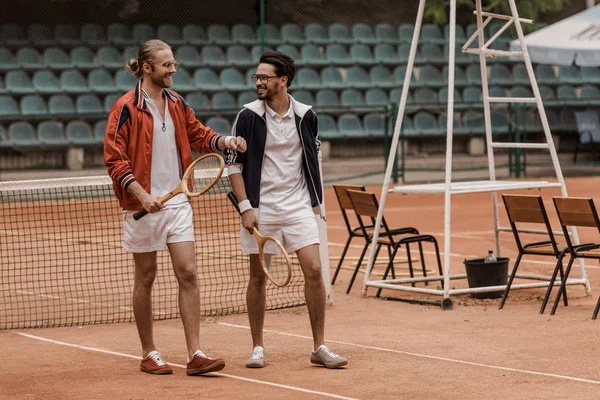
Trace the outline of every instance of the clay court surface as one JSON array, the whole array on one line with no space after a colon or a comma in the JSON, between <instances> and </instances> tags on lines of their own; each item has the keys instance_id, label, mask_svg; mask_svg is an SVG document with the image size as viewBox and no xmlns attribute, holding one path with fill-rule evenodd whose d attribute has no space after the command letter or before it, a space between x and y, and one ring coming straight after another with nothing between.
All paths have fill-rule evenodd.
<instances>
[{"instance_id":1,"label":"clay court surface","mask_svg":"<svg viewBox=\"0 0 600 400\"><path fill-rule=\"evenodd\" d=\"M364 243L356 239L333 290L333 304L327 308L326 339L331 349L350 360L346 370L329 370L311 366L309 359L312 342L306 307L300 307L268 312L265 324L267 368L254 370L244 368L245 361L252 349L246 314L204 319L201 326L201 346L207 354L225 358L227 365L223 372L202 377L187 377L185 373L186 354L181 320L160 321L155 324L155 341L164 358L175 368L171 376L152 376L138 371L141 353L134 323L61 328L0 331L0 398L5 399L167 399L190 398L247 399L309 399L332 398L385 399L600 399L600 348L597 344L600 320L590 320L600 289L600 272L597 260L587 262L593 295L588 296L582 286L568 286L569 307L560 306L555 316L538 313L545 289L514 290L502 312L497 310L499 299L475 300L466 295L454 297L454 310L444 312L440 307L377 299L371 287L366 298L361 296L362 272L358 276L350 295L345 294L352 267ZM463 272L462 262L466 258L481 258L493 247L493 226L490 193L453 196L452 212L452 273ZM415 226L422 232L435 234L443 250L443 195L389 195L385 216L391 226ZM332 275L347 235L333 190L327 189L328 228ZM571 196L599 197L600 178L568 179L567 187ZM549 258L526 258L520 271L550 275L554 264ZM551 197L559 194L558 189L523 191L542 194L555 230L559 229ZM515 259L516 250L511 233L502 233L502 255ZM438 301L442 298L397 291L384 291L382 295ZM597 232L579 230L583 241L598 241ZM431 248L425 247L429 271L434 267ZM466 281L452 281L453 286L466 288ZM505 211L500 209L501 222L507 226ZM580 269L574 267L571 277L580 277ZM406 264L400 264L397 272L406 273ZM368 186L379 196L381 187Z\"/></svg>"}]
</instances>

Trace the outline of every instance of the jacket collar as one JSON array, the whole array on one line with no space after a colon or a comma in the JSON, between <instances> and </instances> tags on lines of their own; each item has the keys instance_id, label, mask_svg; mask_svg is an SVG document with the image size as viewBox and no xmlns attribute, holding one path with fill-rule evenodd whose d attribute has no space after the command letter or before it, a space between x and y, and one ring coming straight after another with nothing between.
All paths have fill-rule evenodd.
<instances>
[{"instance_id":1,"label":"jacket collar","mask_svg":"<svg viewBox=\"0 0 600 400\"><path fill-rule=\"evenodd\" d=\"M301 103L296 100L290 95L288 93L294 113L301 118L312 108L312 106ZM265 101L261 100L256 100L250 103L244 104L244 108L246 108L254 112L260 116L264 116L266 112L266 106Z\"/></svg>"},{"instance_id":2,"label":"jacket collar","mask_svg":"<svg viewBox=\"0 0 600 400\"><path fill-rule=\"evenodd\" d=\"M147 110L147 105L143 90L142 85L143 80L139 80L135 88L134 93L135 102L134 105L141 109ZM169 90L163 88L163 95L174 103L176 103L177 99L175 95Z\"/></svg>"}]
</instances>

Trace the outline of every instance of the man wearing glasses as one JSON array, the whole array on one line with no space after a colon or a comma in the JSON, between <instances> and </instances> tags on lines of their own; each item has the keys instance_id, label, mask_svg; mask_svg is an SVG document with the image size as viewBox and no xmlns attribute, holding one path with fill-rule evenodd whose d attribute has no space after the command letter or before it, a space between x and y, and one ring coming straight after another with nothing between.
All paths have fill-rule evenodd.
<instances>
[{"instance_id":1,"label":"man wearing glasses","mask_svg":"<svg viewBox=\"0 0 600 400\"><path fill-rule=\"evenodd\" d=\"M152 374L169 374L173 371L156 349L153 338L152 287L157 271L157 252L168 248L179 287L179 304L188 353L187 375L197 375L224 369L224 359L207 357L199 348L200 300L194 246L194 231L191 205L185 193L179 195L162 205L158 199L180 184L181 177L192 161L191 146L201 153L216 152L228 148L244 153L246 144L243 138L223 137L198 121L193 111L181 96L169 89L172 85L172 77L178 66L170 47L160 40L150 40L140 46L136 58L129 61L127 67L140 82L115 103L109 114L104 143L104 160L123 213L124 249L133 254L135 266L133 296L133 312L143 351L140 370ZM151 214L138 221L133 220L133 214L143 208Z\"/></svg>"},{"instance_id":2,"label":"man wearing glasses","mask_svg":"<svg viewBox=\"0 0 600 400\"><path fill-rule=\"evenodd\" d=\"M280 240L288 253L296 252L305 278L305 297L312 329L314 346L310 357L311 363L331 368L341 368L347 364L347 360L331 351L324 345L325 289L321 273L318 229L313 209L322 206L322 193L318 157L319 146L317 117L311 106L300 103L287 93L295 75L295 65L292 58L281 52L267 51L261 57L255 74L252 78L256 86L258 100L245 105L238 115L232 128L233 137L246 139L248 150L244 155L234 149L226 150L230 181L242 211L241 243L242 251L250 256L250 275L246 298L253 345L253 350L245 366L251 368L261 368L265 366L265 356L263 334L266 294L266 278L259 261L257 243L251 232L260 225L260 232L264 235L274 236Z\"/></svg>"}]
</instances>

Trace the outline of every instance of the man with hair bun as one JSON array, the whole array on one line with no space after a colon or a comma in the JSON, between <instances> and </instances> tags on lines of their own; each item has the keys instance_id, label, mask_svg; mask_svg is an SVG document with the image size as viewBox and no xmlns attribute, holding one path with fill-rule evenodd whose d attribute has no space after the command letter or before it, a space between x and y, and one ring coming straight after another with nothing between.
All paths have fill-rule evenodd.
<instances>
[{"instance_id":1,"label":"man with hair bun","mask_svg":"<svg viewBox=\"0 0 600 400\"><path fill-rule=\"evenodd\" d=\"M225 365L224 359L208 357L200 349L199 337L200 315L200 299L194 247L194 231L191 205L185 193L178 195L164 204L159 203L159 198L179 185L183 174L192 162L191 146L201 153L217 152L229 149L244 153L247 144L243 138L224 137L202 124L182 96L169 89L172 85L172 77L178 66L169 45L159 40L150 40L140 45L136 58L129 61L127 68L139 81L137 85L119 99L113 106L109 114L104 143L104 160L123 214L124 249L133 254L135 266L132 302L135 320L142 347L141 371L153 374L172 374L172 368L165 362L156 348L153 336L152 287L157 271L157 252L168 248L179 287L179 304L188 353L187 375L196 375L222 370ZM132 214L143 208L150 214L136 222Z\"/></svg>"}]
</instances>

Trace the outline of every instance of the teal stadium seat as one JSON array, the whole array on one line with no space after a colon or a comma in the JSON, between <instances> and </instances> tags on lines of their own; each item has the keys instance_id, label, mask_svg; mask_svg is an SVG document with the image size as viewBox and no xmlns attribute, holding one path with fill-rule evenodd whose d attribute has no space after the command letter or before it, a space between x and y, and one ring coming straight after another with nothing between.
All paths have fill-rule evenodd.
<instances>
[{"instance_id":1,"label":"teal stadium seat","mask_svg":"<svg viewBox=\"0 0 600 400\"><path fill-rule=\"evenodd\" d=\"M397 47L397 52L398 62L401 64L407 64L409 59L410 51L410 44L399 44ZM423 63L423 59L420 53L419 49L418 47L415 56L415 64L418 65Z\"/></svg>"},{"instance_id":2,"label":"teal stadium seat","mask_svg":"<svg viewBox=\"0 0 600 400\"><path fill-rule=\"evenodd\" d=\"M406 73L407 69L406 66L402 65L395 68L393 73L397 86L403 86ZM417 84L417 82L413 71L411 75L410 85L413 87Z\"/></svg>"},{"instance_id":3,"label":"teal stadium seat","mask_svg":"<svg viewBox=\"0 0 600 400\"><path fill-rule=\"evenodd\" d=\"M493 86L489 86L489 96L492 97L506 97L507 95L507 91L505 87L496 85L491 85Z\"/></svg>"},{"instance_id":4,"label":"teal stadium seat","mask_svg":"<svg viewBox=\"0 0 600 400\"><path fill-rule=\"evenodd\" d=\"M47 67L48 68L55 71L59 71L67 69L72 68L67 52L63 49L58 47L51 47L44 50L43 55L44 62Z\"/></svg>"},{"instance_id":5,"label":"teal stadium seat","mask_svg":"<svg viewBox=\"0 0 600 400\"><path fill-rule=\"evenodd\" d=\"M320 107L336 107L340 106L340 99L337 92L331 89L322 89L316 92L316 104Z\"/></svg>"},{"instance_id":6,"label":"teal stadium seat","mask_svg":"<svg viewBox=\"0 0 600 400\"><path fill-rule=\"evenodd\" d=\"M118 89L123 92L126 92L132 89L137 85L138 81L129 71L123 70L118 70L115 74L115 82Z\"/></svg>"},{"instance_id":7,"label":"teal stadium seat","mask_svg":"<svg viewBox=\"0 0 600 400\"><path fill-rule=\"evenodd\" d=\"M292 94L291 94L293 98L302 103L306 104L311 105L315 104L315 99L311 92L306 90L294 90Z\"/></svg>"},{"instance_id":8,"label":"teal stadium seat","mask_svg":"<svg viewBox=\"0 0 600 400\"><path fill-rule=\"evenodd\" d=\"M353 89L344 89L341 94L341 105L347 107L364 107L365 103L363 92L359 90L351 88Z\"/></svg>"},{"instance_id":9,"label":"teal stadium seat","mask_svg":"<svg viewBox=\"0 0 600 400\"><path fill-rule=\"evenodd\" d=\"M275 25L271 24L264 24L263 28L265 32L266 40L267 45L276 45L280 44L285 41L282 40L281 33ZM257 27L257 37L260 37L260 27Z\"/></svg>"},{"instance_id":10,"label":"teal stadium seat","mask_svg":"<svg viewBox=\"0 0 600 400\"><path fill-rule=\"evenodd\" d=\"M227 59L230 65L247 68L253 66L254 63L251 57L250 53L245 46L239 45L233 45L227 47L226 54Z\"/></svg>"},{"instance_id":11,"label":"teal stadium seat","mask_svg":"<svg viewBox=\"0 0 600 400\"><path fill-rule=\"evenodd\" d=\"M464 53L462 51L462 47L463 43L456 43L455 52L455 63L459 65L463 65L475 63L479 62L478 56L472 54ZM446 63L449 59L449 48L448 44L444 44L443 49L443 58ZM469 46L473 48L473 45ZM493 58L489 58L489 60Z\"/></svg>"},{"instance_id":12,"label":"teal stadium seat","mask_svg":"<svg viewBox=\"0 0 600 400\"><path fill-rule=\"evenodd\" d=\"M444 44L445 42L442 32L439 26L435 24L426 23L422 25L421 34L421 39L423 43Z\"/></svg>"},{"instance_id":13,"label":"teal stadium seat","mask_svg":"<svg viewBox=\"0 0 600 400\"><path fill-rule=\"evenodd\" d=\"M513 68L512 70L513 84L522 85L530 85L530 82L526 67L524 64L516 64Z\"/></svg>"},{"instance_id":14,"label":"teal stadium seat","mask_svg":"<svg viewBox=\"0 0 600 400\"><path fill-rule=\"evenodd\" d=\"M352 26L352 34L353 42L356 43L371 44L375 44L379 42L375 35L372 26L368 24L362 23L357 23Z\"/></svg>"},{"instance_id":15,"label":"teal stadium seat","mask_svg":"<svg viewBox=\"0 0 600 400\"><path fill-rule=\"evenodd\" d=\"M90 71L88 75L88 82L89 90L95 93L103 94L107 94L112 93L117 91L113 78L110 72L105 69L95 69Z\"/></svg>"},{"instance_id":16,"label":"teal stadium seat","mask_svg":"<svg viewBox=\"0 0 600 400\"><path fill-rule=\"evenodd\" d=\"M454 78L455 86L461 87L464 86L468 85L468 81L465 70L461 67L457 65L455 67L455 74ZM448 81L448 66L444 66L442 72L442 77L444 81L444 84L447 85Z\"/></svg>"},{"instance_id":17,"label":"teal stadium seat","mask_svg":"<svg viewBox=\"0 0 600 400\"><path fill-rule=\"evenodd\" d=\"M399 105L403 91L402 87L398 88L396 88L392 89L389 93L389 98L391 103L393 103L397 105ZM409 108L413 102L414 102L412 94L412 92L408 91L407 98L407 104Z\"/></svg>"},{"instance_id":18,"label":"teal stadium seat","mask_svg":"<svg viewBox=\"0 0 600 400\"><path fill-rule=\"evenodd\" d=\"M445 133L445 129L443 130L440 128L437 120L430 112L420 111L413 117L415 129L419 136L437 136L441 135Z\"/></svg>"},{"instance_id":19,"label":"teal stadium seat","mask_svg":"<svg viewBox=\"0 0 600 400\"><path fill-rule=\"evenodd\" d=\"M551 65L543 64L538 64L535 68L535 73L536 79L539 84L546 84L551 85L558 84L559 82L554 71L554 69Z\"/></svg>"},{"instance_id":20,"label":"teal stadium seat","mask_svg":"<svg viewBox=\"0 0 600 400\"><path fill-rule=\"evenodd\" d=\"M17 65L15 60L14 59L13 54L8 48L4 47L0 47L0 71L8 71L13 70L18 68L18 65Z\"/></svg>"},{"instance_id":21,"label":"teal stadium seat","mask_svg":"<svg viewBox=\"0 0 600 400\"><path fill-rule=\"evenodd\" d=\"M339 138L340 134L337 127L335 120L331 115L325 114L320 114L318 118L318 124L319 138L322 140L329 140Z\"/></svg>"},{"instance_id":22,"label":"teal stadium seat","mask_svg":"<svg viewBox=\"0 0 600 400\"><path fill-rule=\"evenodd\" d=\"M237 110L237 102L235 97L229 92L218 92L213 94L211 102L213 110L221 111L225 110L230 111Z\"/></svg>"},{"instance_id":23,"label":"teal stadium seat","mask_svg":"<svg viewBox=\"0 0 600 400\"><path fill-rule=\"evenodd\" d=\"M589 85L589 84L581 87L580 98L580 103L590 106L600 106L600 88L595 85Z\"/></svg>"},{"instance_id":24,"label":"teal stadium seat","mask_svg":"<svg viewBox=\"0 0 600 400\"><path fill-rule=\"evenodd\" d=\"M232 67L224 68L220 73L220 79L221 85L224 89L232 91L242 91L247 89L246 83L244 77L241 72L237 69Z\"/></svg>"},{"instance_id":25,"label":"teal stadium seat","mask_svg":"<svg viewBox=\"0 0 600 400\"><path fill-rule=\"evenodd\" d=\"M45 121L39 124L37 131L38 140L41 146L49 148L63 148L68 146L69 142L65 136L63 132L63 127L62 123L55 121Z\"/></svg>"},{"instance_id":26,"label":"teal stadium seat","mask_svg":"<svg viewBox=\"0 0 600 400\"><path fill-rule=\"evenodd\" d=\"M421 46L421 55L423 62L431 64L442 65L447 64L447 57L445 57L441 47L436 44L426 43Z\"/></svg>"},{"instance_id":27,"label":"teal stadium seat","mask_svg":"<svg viewBox=\"0 0 600 400\"><path fill-rule=\"evenodd\" d=\"M70 56L72 67L82 70L97 68L98 66L95 61L95 55L91 49L86 47L76 47L70 51Z\"/></svg>"},{"instance_id":28,"label":"teal stadium seat","mask_svg":"<svg viewBox=\"0 0 600 400\"><path fill-rule=\"evenodd\" d=\"M79 120L68 122L66 129L66 137L70 145L75 146L95 146L97 143L96 139L93 134L91 126L87 122Z\"/></svg>"},{"instance_id":29,"label":"teal stadium seat","mask_svg":"<svg viewBox=\"0 0 600 400\"><path fill-rule=\"evenodd\" d=\"M297 72L295 80L297 81L295 85L296 89L314 90L322 88L321 78L316 70L309 68L305 67L297 70ZM340 78L341 81L341 75Z\"/></svg>"},{"instance_id":30,"label":"teal stadium seat","mask_svg":"<svg viewBox=\"0 0 600 400\"><path fill-rule=\"evenodd\" d=\"M99 97L94 94L82 94L77 97L76 102L76 110L77 114L104 114L104 108L102 103Z\"/></svg>"},{"instance_id":31,"label":"teal stadium seat","mask_svg":"<svg viewBox=\"0 0 600 400\"><path fill-rule=\"evenodd\" d=\"M496 85L512 85L514 82L510 69L506 65L502 64L496 64L491 66L489 77L489 82L490 82Z\"/></svg>"},{"instance_id":32,"label":"teal stadium seat","mask_svg":"<svg viewBox=\"0 0 600 400\"><path fill-rule=\"evenodd\" d=\"M453 122L453 135L465 135L469 134L469 129L465 128L459 116L455 115ZM447 113L443 113L438 116L438 124L440 128L443 132L447 132Z\"/></svg>"},{"instance_id":33,"label":"teal stadium seat","mask_svg":"<svg viewBox=\"0 0 600 400\"><path fill-rule=\"evenodd\" d=\"M212 117L207 120L205 125L221 135L227 136L231 134L231 126L230 122L226 119L222 117L216 116L217 117Z\"/></svg>"},{"instance_id":34,"label":"teal stadium seat","mask_svg":"<svg viewBox=\"0 0 600 400\"><path fill-rule=\"evenodd\" d=\"M76 112L75 105L71 97L65 94L56 94L49 97L48 103L48 108L49 114L54 115L74 115Z\"/></svg>"},{"instance_id":35,"label":"teal stadium seat","mask_svg":"<svg viewBox=\"0 0 600 400\"><path fill-rule=\"evenodd\" d=\"M379 88L392 88L397 86L394 76L390 70L384 66L378 65L370 68L370 79L372 86Z\"/></svg>"},{"instance_id":36,"label":"teal stadium seat","mask_svg":"<svg viewBox=\"0 0 600 400\"><path fill-rule=\"evenodd\" d=\"M600 67L581 67L580 71L581 73L582 80L587 83L593 83L600 84Z\"/></svg>"},{"instance_id":37,"label":"teal stadium seat","mask_svg":"<svg viewBox=\"0 0 600 400\"><path fill-rule=\"evenodd\" d=\"M186 43L193 46L202 46L208 44L208 37L205 30L202 26L193 24L186 24L182 29L182 36L185 42Z\"/></svg>"},{"instance_id":38,"label":"teal stadium seat","mask_svg":"<svg viewBox=\"0 0 600 400\"><path fill-rule=\"evenodd\" d=\"M466 74L469 86L470 85L481 85L481 70L479 65L477 64L472 64L467 66L466 70Z\"/></svg>"},{"instance_id":39,"label":"teal stadium seat","mask_svg":"<svg viewBox=\"0 0 600 400\"><path fill-rule=\"evenodd\" d=\"M493 42L497 45L501 45L509 43L512 40L516 39L516 35L514 32L514 30L509 28L504 32ZM486 40L490 38L498 32L502 26L501 24L489 24L488 27L488 36L486 36Z\"/></svg>"},{"instance_id":40,"label":"teal stadium seat","mask_svg":"<svg viewBox=\"0 0 600 400\"><path fill-rule=\"evenodd\" d=\"M401 127L401 136L408 137L416 137L419 135L414 127L414 125L413 121L411 117L407 115L405 115L402 122Z\"/></svg>"},{"instance_id":41,"label":"teal stadium seat","mask_svg":"<svg viewBox=\"0 0 600 400\"><path fill-rule=\"evenodd\" d=\"M301 47L301 54L302 64L308 66L320 66L327 65L332 63L335 64L332 60L328 59L321 51L319 47L313 44L306 44Z\"/></svg>"},{"instance_id":42,"label":"teal stadium seat","mask_svg":"<svg viewBox=\"0 0 600 400\"><path fill-rule=\"evenodd\" d=\"M25 47L18 49L15 56L16 58L16 63L21 69L28 70L34 70L44 68L45 64L40 53L36 49L29 47Z\"/></svg>"},{"instance_id":43,"label":"teal stadium seat","mask_svg":"<svg viewBox=\"0 0 600 400\"><path fill-rule=\"evenodd\" d=\"M557 98L559 105L566 106L572 106L578 104L578 98L577 93L575 87L568 85L560 85L557 89Z\"/></svg>"},{"instance_id":44,"label":"teal stadium seat","mask_svg":"<svg viewBox=\"0 0 600 400\"><path fill-rule=\"evenodd\" d=\"M291 44L282 44L284 45L279 45L276 50L283 53L288 55L294 59L296 65L304 65L304 61L300 54L300 53L297 47ZM258 60L259 59L255 59L252 61L257 62Z\"/></svg>"},{"instance_id":45,"label":"teal stadium seat","mask_svg":"<svg viewBox=\"0 0 600 400\"><path fill-rule=\"evenodd\" d=\"M210 68L201 68L195 70L194 75L194 87L198 90L209 92L220 90L222 89L220 81L218 76L214 70Z\"/></svg>"},{"instance_id":46,"label":"teal stadium seat","mask_svg":"<svg viewBox=\"0 0 600 400\"><path fill-rule=\"evenodd\" d=\"M35 89L38 93L48 94L52 94L62 92L59 81L56 75L52 71L48 70L39 70L34 73L32 79L33 85Z\"/></svg>"},{"instance_id":47,"label":"teal stadium seat","mask_svg":"<svg viewBox=\"0 0 600 400\"><path fill-rule=\"evenodd\" d=\"M328 30L329 40L334 43L349 44L353 43L353 39L349 29L346 25L338 23L334 23L328 26Z\"/></svg>"},{"instance_id":48,"label":"teal stadium seat","mask_svg":"<svg viewBox=\"0 0 600 400\"><path fill-rule=\"evenodd\" d=\"M380 23L375 26L375 33L376 39L375 43L381 43L394 44L398 43L398 39L396 29L392 25L385 23Z\"/></svg>"},{"instance_id":49,"label":"teal stadium seat","mask_svg":"<svg viewBox=\"0 0 600 400\"><path fill-rule=\"evenodd\" d=\"M184 97L190 106L195 111L205 111L211 109L210 101L207 95L201 92L193 92Z\"/></svg>"},{"instance_id":50,"label":"teal stadium seat","mask_svg":"<svg viewBox=\"0 0 600 400\"><path fill-rule=\"evenodd\" d=\"M510 97L525 98L531 98L533 97L533 93L531 89L529 87L525 86L515 86L510 89ZM529 103L521 103L517 105L519 106L517 107L533 107L536 105Z\"/></svg>"},{"instance_id":51,"label":"teal stadium seat","mask_svg":"<svg viewBox=\"0 0 600 400\"><path fill-rule=\"evenodd\" d=\"M471 108L477 108L483 106L483 102L482 91L481 87L475 86L471 86L464 88L462 98L464 103L466 107Z\"/></svg>"},{"instance_id":52,"label":"teal stadium seat","mask_svg":"<svg viewBox=\"0 0 600 400\"><path fill-rule=\"evenodd\" d=\"M24 71L20 70L14 70L6 72L5 79L6 92L18 95L23 94L27 94L34 93L35 91L30 78L28 74Z\"/></svg>"},{"instance_id":53,"label":"teal stadium seat","mask_svg":"<svg viewBox=\"0 0 600 400\"><path fill-rule=\"evenodd\" d=\"M539 88L540 94L544 104L546 105L555 104L556 102L556 94L554 90L549 86L544 85L540 85Z\"/></svg>"},{"instance_id":54,"label":"teal stadium seat","mask_svg":"<svg viewBox=\"0 0 600 400\"><path fill-rule=\"evenodd\" d=\"M254 91L243 91L245 92L241 92L238 96L238 108L242 108L245 104L250 103L256 100L257 100L257 93Z\"/></svg>"},{"instance_id":55,"label":"teal stadium seat","mask_svg":"<svg viewBox=\"0 0 600 400\"><path fill-rule=\"evenodd\" d=\"M386 133L386 118L384 114L378 113L368 113L363 117L363 121L364 129L366 133L369 137L379 138L383 138Z\"/></svg>"},{"instance_id":56,"label":"teal stadium seat","mask_svg":"<svg viewBox=\"0 0 600 400\"><path fill-rule=\"evenodd\" d=\"M246 45L251 45L258 42L257 32L247 24L234 24L231 30L232 40L234 43Z\"/></svg>"},{"instance_id":57,"label":"teal stadium seat","mask_svg":"<svg viewBox=\"0 0 600 400\"><path fill-rule=\"evenodd\" d=\"M106 132L107 120L103 119L104 120L97 121L94 125L94 138L97 144L103 145Z\"/></svg>"},{"instance_id":58,"label":"teal stadium seat","mask_svg":"<svg viewBox=\"0 0 600 400\"><path fill-rule=\"evenodd\" d=\"M140 44L144 43L149 40L156 38L156 34L155 30L151 25L143 23L138 23L133 25L132 32L132 38L135 44Z\"/></svg>"},{"instance_id":59,"label":"teal stadium seat","mask_svg":"<svg viewBox=\"0 0 600 400\"><path fill-rule=\"evenodd\" d=\"M31 24L28 28L28 40L31 45L37 48L44 48L53 46L57 46L58 44L54 39L54 34L51 28L44 24Z\"/></svg>"},{"instance_id":60,"label":"teal stadium seat","mask_svg":"<svg viewBox=\"0 0 600 400\"><path fill-rule=\"evenodd\" d=\"M390 102L387 93L383 89L375 88L371 88L366 91L365 96L365 101L368 106L388 106Z\"/></svg>"},{"instance_id":61,"label":"teal stadium seat","mask_svg":"<svg viewBox=\"0 0 600 400\"><path fill-rule=\"evenodd\" d=\"M490 116L491 120L492 128L492 132L495 134L507 134L510 129L508 115L504 112L496 111L492 111Z\"/></svg>"},{"instance_id":62,"label":"teal stadium seat","mask_svg":"<svg viewBox=\"0 0 600 400\"><path fill-rule=\"evenodd\" d=\"M346 72L346 87L367 89L371 87L371 83L368 72L362 67L356 66L349 68Z\"/></svg>"},{"instance_id":63,"label":"teal stadium seat","mask_svg":"<svg viewBox=\"0 0 600 400\"><path fill-rule=\"evenodd\" d=\"M172 89L182 94L184 94L193 91L198 89L193 85L193 79L191 74L187 70L183 68L179 68L176 73L172 75L173 83Z\"/></svg>"},{"instance_id":64,"label":"teal stadium seat","mask_svg":"<svg viewBox=\"0 0 600 400\"><path fill-rule=\"evenodd\" d=\"M446 81L439 70L435 66L431 65L426 65L420 68L418 84L419 86L432 87L438 87L446 85Z\"/></svg>"},{"instance_id":65,"label":"teal stadium seat","mask_svg":"<svg viewBox=\"0 0 600 400\"><path fill-rule=\"evenodd\" d=\"M434 105L438 103L438 95L437 91L431 88L417 88L414 92L413 96L415 104L422 105Z\"/></svg>"},{"instance_id":66,"label":"teal stadium seat","mask_svg":"<svg viewBox=\"0 0 600 400\"><path fill-rule=\"evenodd\" d=\"M124 64L128 64L131 59L133 59L137 58L137 56L138 46L128 46L123 49L123 56Z\"/></svg>"},{"instance_id":67,"label":"teal stadium seat","mask_svg":"<svg viewBox=\"0 0 600 400\"><path fill-rule=\"evenodd\" d=\"M0 125L0 151L5 148L6 148L10 147L6 130L4 126Z\"/></svg>"},{"instance_id":68,"label":"teal stadium seat","mask_svg":"<svg viewBox=\"0 0 600 400\"><path fill-rule=\"evenodd\" d=\"M27 45L28 41L25 32L21 26L14 24L9 23L0 25L0 39L3 44L7 47L12 48L19 48Z\"/></svg>"},{"instance_id":69,"label":"teal stadium seat","mask_svg":"<svg viewBox=\"0 0 600 400\"><path fill-rule=\"evenodd\" d=\"M465 29L462 25L455 25L455 34L456 42L463 43L465 43L467 39ZM444 42L448 43L449 38L449 34L450 28L449 24L445 24L447 25L444 25Z\"/></svg>"},{"instance_id":70,"label":"teal stadium seat","mask_svg":"<svg viewBox=\"0 0 600 400\"><path fill-rule=\"evenodd\" d=\"M396 64L400 62L399 58L397 54L395 46L389 43L382 43L376 45L374 51L374 58L376 62L384 64Z\"/></svg>"},{"instance_id":71,"label":"teal stadium seat","mask_svg":"<svg viewBox=\"0 0 600 400\"><path fill-rule=\"evenodd\" d=\"M324 26L318 23L310 23L305 26L304 33L305 38L306 42L323 45L329 44L331 42L328 35L327 31Z\"/></svg>"},{"instance_id":72,"label":"teal stadium seat","mask_svg":"<svg viewBox=\"0 0 600 400\"><path fill-rule=\"evenodd\" d=\"M349 54L345 45L339 44L331 44L326 47L325 51L326 59L321 60L321 63L328 64L336 66L348 66L353 64L353 60L351 59ZM303 60L304 58L304 47L310 46L316 49L315 52L319 51L317 46L313 45L303 46Z\"/></svg>"},{"instance_id":73,"label":"teal stadium seat","mask_svg":"<svg viewBox=\"0 0 600 400\"><path fill-rule=\"evenodd\" d=\"M183 37L182 32L179 27L171 24L162 24L158 26L157 33L157 38L165 42L171 46L180 46L186 44L186 41Z\"/></svg>"},{"instance_id":74,"label":"teal stadium seat","mask_svg":"<svg viewBox=\"0 0 600 400\"><path fill-rule=\"evenodd\" d=\"M412 41L414 30L414 25L412 24L400 24L398 27L398 38L400 42L407 43L411 43Z\"/></svg>"},{"instance_id":75,"label":"teal stadium seat","mask_svg":"<svg viewBox=\"0 0 600 400\"><path fill-rule=\"evenodd\" d=\"M68 93L83 93L88 92L88 88L87 84L86 79L80 71L75 69L67 70L61 72L60 77L60 84L62 89Z\"/></svg>"},{"instance_id":76,"label":"teal stadium seat","mask_svg":"<svg viewBox=\"0 0 600 400\"><path fill-rule=\"evenodd\" d=\"M13 96L9 95L0 95L0 117L11 117L19 115L19 108L17 102Z\"/></svg>"},{"instance_id":77,"label":"teal stadium seat","mask_svg":"<svg viewBox=\"0 0 600 400\"><path fill-rule=\"evenodd\" d=\"M342 114L338 119L338 126L342 137L349 138L360 138L365 136L362 124L360 120L357 115L353 114Z\"/></svg>"},{"instance_id":78,"label":"teal stadium seat","mask_svg":"<svg viewBox=\"0 0 600 400\"><path fill-rule=\"evenodd\" d=\"M351 45L350 50L350 56L354 64L361 65L369 66L375 62L373 54L369 45L360 43L361 44L355 44Z\"/></svg>"},{"instance_id":79,"label":"teal stadium seat","mask_svg":"<svg viewBox=\"0 0 600 400\"><path fill-rule=\"evenodd\" d=\"M472 135L476 135L480 136L485 134L485 126L484 117L483 113L479 111L469 110L463 116L463 122L464 126L468 131Z\"/></svg>"},{"instance_id":80,"label":"teal stadium seat","mask_svg":"<svg viewBox=\"0 0 600 400\"><path fill-rule=\"evenodd\" d=\"M206 46L202 47L201 53L203 61L205 66L214 67L223 67L228 65L228 62L226 58L225 54L221 48L217 46L211 45Z\"/></svg>"},{"instance_id":81,"label":"teal stadium seat","mask_svg":"<svg viewBox=\"0 0 600 400\"><path fill-rule=\"evenodd\" d=\"M40 116L47 115L48 109L44 98L38 95L26 95L21 98L20 103L21 114L24 116Z\"/></svg>"},{"instance_id":82,"label":"teal stadium seat","mask_svg":"<svg viewBox=\"0 0 600 400\"><path fill-rule=\"evenodd\" d=\"M97 54L97 64L102 67L111 70L123 69L126 63L122 60L121 53L114 47L105 46L98 49Z\"/></svg>"},{"instance_id":83,"label":"teal stadium seat","mask_svg":"<svg viewBox=\"0 0 600 400\"><path fill-rule=\"evenodd\" d=\"M559 66L558 75L558 79L561 83L565 83L579 85L584 83L579 67L572 65L567 66Z\"/></svg>"},{"instance_id":84,"label":"teal stadium seat","mask_svg":"<svg viewBox=\"0 0 600 400\"><path fill-rule=\"evenodd\" d=\"M8 130L8 140L11 146L18 149L23 148L33 148L38 147L40 143L38 141L35 129L31 123L27 122L15 122L10 124Z\"/></svg>"},{"instance_id":85,"label":"teal stadium seat","mask_svg":"<svg viewBox=\"0 0 600 400\"><path fill-rule=\"evenodd\" d=\"M108 39L105 31L103 27L98 24L88 23L81 26L80 33L80 39L83 44L89 47L97 48L110 45L110 41Z\"/></svg>"},{"instance_id":86,"label":"teal stadium seat","mask_svg":"<svg viewBox=\"0 0 600 400\"><path fill-rule=\"evenodd\" d=\"M444 104L448 103L448 88L444 87L439 90L438 95L438 102ZM463 102L462 97L458 89L454 88L454 98L455 108L462 108L459 106L462 106Z\"/></svg>"},{"instance_id":87,"label":"teal stadium seat","mask_svg":"<svg viewBox=\"0 0 600 400\"><path fill-rule=\"evenodd\" d=\"M219 45L229 45L234 43L231 38L231 34L229 29L226 25L218 24L210 24L207 29L207 34L209 43Z\"/></svg>"},{"instance_id":88,"label":"teal stadium seat","mask_svg":"<svg viewBox=\"0 0 600 400\"><path fill-rule=\"evenodd\" d=\"M253 45L251 49L251 57L254 65L258 65L260 58L265 51L272 50L272 47L268 46L265 46L263 51L263 46L259 45Z\"/></svg>"},{"instance_id":89,"label":"teal stadium seat","mask_svg":"<svg viewBox=\"0 0 600 400\"><path fill-rule=\"evenodd\" d=\"M185 46L178 47L175 52L175 57L180 63L183 67L192 69L197 68L203 65L200 55L197 50L195 46L187 45L183 45Z\"/></svg>"},{"instance_id":90,"label":"teal stadium seat","mask_svg":"<svg viewBox=\"0 0 600 400\"><path fill-rule=\"evenodd\" d=\"M82 45L80 38L79 31L75 25L65 24L59 24L54 27L54 38L57 43L62 47L70 48Z\"/></svg>"},{"instance_id":91,"label":"teal stadium seat","mask_svg":"<svg viewBox=\"0 0 600 400\"><path fill-rule=\"evenodd\" d=\"M105 96L103 102L105 112L109 112L117 101L122 95L121 93L112 93Z\"/></svg>"},{"instance_id":92,"label":"teal stadium seat","mask_svg":"<svg viewBox=\"0 0 600 400\"><path fill-rule=\"evenodd\" d=\"M246 85L249 90L256 90L256 86L255 82L252 81L252 77L256 72L256 68L248 68L245 73ZM294 88L298 87L297 86L297 75L296 73L296 78L294 81Z\"/></svg>"}]
</instances>

